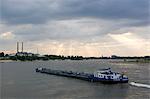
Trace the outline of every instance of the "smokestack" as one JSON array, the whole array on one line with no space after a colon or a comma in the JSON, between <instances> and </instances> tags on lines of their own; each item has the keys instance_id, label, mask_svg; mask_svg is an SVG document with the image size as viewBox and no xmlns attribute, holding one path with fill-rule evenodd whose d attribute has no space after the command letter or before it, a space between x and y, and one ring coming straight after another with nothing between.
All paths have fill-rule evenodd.
<instances>
[{"instance_id":1,"label":"smokestack","mask_svg":"<svg viewBox=\"0 0 150 99\"><path fill-rule=\"evenodd\" d=\"M17 42L17 54L19 51L19 42Z\"/></svg>"},{"instance_id":2,"label":"smokestack","mask_svg":"<svg viewBox=\"0 0 150 99\"><path fill-rule=\"evenodd\" d=\"M22 53L23 51L23 41L22 43Z\"/></svg>"}]
</instances>

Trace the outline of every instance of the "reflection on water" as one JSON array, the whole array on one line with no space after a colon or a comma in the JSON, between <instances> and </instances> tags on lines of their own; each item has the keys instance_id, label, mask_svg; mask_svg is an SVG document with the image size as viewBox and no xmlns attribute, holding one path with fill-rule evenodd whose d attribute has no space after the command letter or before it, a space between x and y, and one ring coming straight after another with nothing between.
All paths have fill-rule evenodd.
<instances>
[{"instance_id":1,"label":"reflection on water","mask_svg":"<svg viewBox=\"0 0 150 99\"><path fill-rule=\"evenodd\" d=\"M5 99L5 98L10 99L8 98L19 99L52 99L84 99L82 98L89 99L136 99L134 98L143 99L148 99L149 95L150 89L146 88L130 86L130 84L112 84L112 85L97 83L93 83L76 79L61 77L52 75L48 75L35 72L35 68L38 67L44 67L53 69L68 70L77 71L82 72L82 71L91 73L100 68L105 68L110 67L115 71L120 71L118 72L126 71L126 73L129 77L130 82L132 81L141 83L146 84L150 84L149 68L150 64L145 63L141 64L133 63L127 63L111 62L107 60L95 60L75 61L66 60L64 61L45 61L23 62L8 62L0 63L1 68L1 92L1 97Z\"/></svg>"}]
</instances>

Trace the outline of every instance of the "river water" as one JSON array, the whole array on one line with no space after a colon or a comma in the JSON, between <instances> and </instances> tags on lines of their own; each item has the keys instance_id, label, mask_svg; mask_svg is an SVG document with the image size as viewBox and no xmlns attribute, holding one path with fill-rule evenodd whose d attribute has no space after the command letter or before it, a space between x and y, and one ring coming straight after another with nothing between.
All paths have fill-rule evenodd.
<instances>
[{"instance_id":1,"label":"river water","mask_svg":"<svg viewBox=\"0 0 150 99\"><path fill-rule=\"evenodd\" d=\"M88 60L76 61L66 60L60 61L56 60L58 61L42 61L24 62L20 62L16 61L12 62L1 62L0 65L0 87L1 91L0 93L1 99L150 99L150 89L145 87L134 85L133 81L134 82L138 83L136 84L141 84L145 86L149 86L150 84L150 63L125 63L117 61L103 60ZM50 75L38 73L36 73L34 69L38 67L44 67L52 69L67 70L69 70L81 72L87 72L91 73L100 68L104 68L111 67L113 71L121 72L125 72L128 75L129 79L129 83L124 84L113 84L109 85L109 84L94 83L80 80L76 79L56 76L54 75Z\"/></svg>"}]
</instances>

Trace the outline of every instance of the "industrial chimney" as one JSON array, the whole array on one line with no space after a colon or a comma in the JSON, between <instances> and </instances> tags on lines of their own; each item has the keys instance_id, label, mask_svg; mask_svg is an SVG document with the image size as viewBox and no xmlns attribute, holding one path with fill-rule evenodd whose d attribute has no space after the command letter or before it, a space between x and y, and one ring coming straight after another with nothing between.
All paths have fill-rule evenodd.
<instances>
[{"instance_id":1,"label":"industrial chimney","mask_svg":"<svg viewBox=\"0 0 150 99\"><path fill-rule=\"evenodd\" d=\"M19 51L19 42L17 42L17 54Z\"/></svg>"}]
</instances>

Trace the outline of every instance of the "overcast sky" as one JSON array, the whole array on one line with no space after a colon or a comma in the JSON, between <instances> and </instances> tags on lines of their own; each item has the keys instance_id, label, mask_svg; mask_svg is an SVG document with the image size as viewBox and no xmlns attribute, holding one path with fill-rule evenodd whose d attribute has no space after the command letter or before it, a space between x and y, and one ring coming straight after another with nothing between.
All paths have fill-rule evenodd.
<instances>
[{"instance_id":1,"label":"overcast sky","mask_svg":"<svg viewBox=\"0 0 150 99\"><path fill-rule=\"evenodd\" d=\"M126 56L139 56L150 55L150 7L150 0L0 0L0 48L0 52L4 51L7 53L16 53L16 41L24 42L24 51L30 52L37 53L37 49L40 54L72 55L93 56L109 56L113 54L117 55Z\"/></svg>"}]
</instances>

